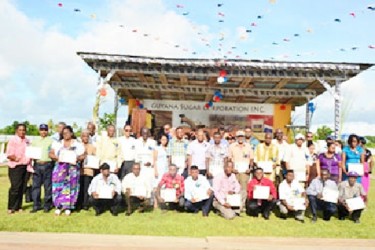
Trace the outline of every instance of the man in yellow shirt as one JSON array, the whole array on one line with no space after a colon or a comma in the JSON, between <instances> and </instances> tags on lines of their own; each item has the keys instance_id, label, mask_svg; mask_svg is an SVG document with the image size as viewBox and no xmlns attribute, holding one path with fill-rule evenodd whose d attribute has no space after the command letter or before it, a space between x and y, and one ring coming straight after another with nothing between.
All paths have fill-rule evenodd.
<instances>
[{"instance_id":1,"label":"man in yellow shirt","mask_svg":"<svg viewBox=\"0 0 375 250\"><path fill-rule=\"evenodd\" d=\"M42 123L39 127L39 131L40 137L33 140L31 146L32 146L41 150L41 155L40 159L34 159L34 167L32 191L33 208L30 213L35 213L42 209L41 198L41 186L44 185L44 212L48 213L52 206L52 175L53 167L52 160L48 157L49 153L53 141L48 135L48 125Z\"/></svg>"},{"instance_id":2,"label":"man in yellow shirt","mask_svg":"<svg viewBox=\"0 0 375 250\"><path fill-rule=\"evenodd\" d=\"M119 146L117 138L115 136L115 126L111 125L108 125L107 128L106 135L105 133L100 136L97 140L97 148L96 150L97 156L100 160L100 164L107 163L110 167L110 172L115 172L116 173L118 172L118 168L121 164L118 160Z\"/></svg>"},{"instance_id":3,"label":"man in yellow shirt","mask_svg":"<svg viewBox=\"0 0 375 250\"><path fill-rule=\"evenodd\" d=\"M275 182L276 171L276 167L280 165L279 158L279 153L278 149L276 145L272 144L272 134L270 133L266 133L265 135L264 142L257 145L254 155L254 162L257 163L258 167L259 167L263 168L264 172L264 176L274 182ZM267 164L271 165L272 163L272 170L264 169L261 164Z\"/></svg>"}]
</instances>

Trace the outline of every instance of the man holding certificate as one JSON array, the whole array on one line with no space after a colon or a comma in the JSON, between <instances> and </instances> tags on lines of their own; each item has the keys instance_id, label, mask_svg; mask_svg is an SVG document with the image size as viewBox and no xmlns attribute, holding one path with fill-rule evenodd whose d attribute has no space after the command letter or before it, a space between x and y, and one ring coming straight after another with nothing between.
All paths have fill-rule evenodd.
<instances>
[{"instance_id":1,"label":"man holding certificate","mask_svg":"<svg viewBox=\"0 0 375 250\"><path fill-rule=\"evenodd\" d=\"M244 131L236 131L237 142L231 144L229 148L229 152L228 156L229 160L234 163L234 169L233 171L236 175L236 177L239 182L241 186L241 202L242 204L241 206L244 210L246 201L247 191L247 185L249 180L250 174L250 167L253 163L253 151L250 144L245 142L245 135Z\"/></svg>"},{"instance_id":2,"label":"man holding certificate","mask_svg":"<svg viewBox=\"0 0 375 250\"><path fill-rule=\"evenodd\" d=\"M268 220L271 212L276 203L277 196L277 192L275 187L272 181L265 177L264 176L262 168L258 168L254 170L254 176L252 180L248 184L248 197L246 206L246 210L247 214L254 217L258 217L259 212L261 213L265 220Z\"/></svg>"},{"instance_id":3,"label":"man holding certificate","mask_svg":"<svg viewBox=\"0 0 375 250\"><path fill-rule=\"evenodd\" d=\"M199 169L199 173L204 176L206 176L207 171L206 160L206 153L209 146L209 143L204 139L205 135L203 130L199 129L197 132L196 139L189 144L187 152L188 158L188 172L190 175L190 166L196 165Z\"/></svg>"},{"instance_id":4,"label":"man holding certificate","mask_svg":"<svg viewBox=\"0 0 375 250\"><path fill-rule=\"evenodd\" d=\"M131 125L125 125L123 130L124 132L124 136L118 138L119 146L119 152L118 159L119 157L118 163L121 164L121 168L118 174L119 179L122 180L126 175L132 171L132 168L135 161L136 153L136 139L131 135L132 131L132 129Z\"/></svg>"},{"instance_id":5,"label":"man holding certificate","mask_svg":"<svg viewBox=\"0 0 375 250\"><path fill-rule=\"evenodd\" d=\"M215 132L213 136L213 141L214 143L209 146L206 153L206 160L208 168L207 171L207 177L209 178L213 178L218 175L224 173L224 166L226 165L228 158L228 149L226 145L227 144L221 143L222 138L219 132Z\"/></svg>"},{"instance_id":6,"label":"man holding certificate","mask_svg":"<svg viewBox=\"0 0 375 250\"><path fill-rule=\"evenodd\" d=\"M290 148L289 155L286 160L286 168L294 171L294 174L295 180L299 182L304 186L306 181L307 181L307 169L309 166L308 160L309 154L304 142L305 141L305 137L301 134L300 133L295 136L295 142Z\"/></svg>"},{"instance_id":7,"label":"man holding certificate","mask_svg":"<svg viewBox=\"0 0 375 250\"><path fill-rule=\"evenodd\" d=\"M101 136L97 138L96 145L96 154L100 161L100 164L107 163L110 167L111 174L112 173L118 173L119 169L118 168L120 163L118 162L119 146L117 138L115 136L116 128L112 125L108 125L107 128L106 132L103 131Z\"/></svg>"},{"instance_id":8,"label":"man holding certificate","mask_svg":"<svg viewBox=\"0 0 375 250\"><path fill-rule=\"evenodd\" d=\"M279 158L279 154L278 149L276 145L272 144L272 133L265 133L265 138L263 143L258 144L254 153L254 161L257 165L258 168L262 168L264 173L264 176L274 182L275 182L276 178L275 179L276 173L276 166L280 165Z\"/></svg>"},{"instance_id":9,"label":"man holding certificate","mask_svg":"<svg viewBox=\"0 0 375 250\"><path fill-rule=\"evenodd\" d=\"M310 207L312 214L312 221L314 224L317 220L317 210L323 210L323 220L329 221L331 217L336 213L337 209L336 203L337 203L339 194L338 189L336 182L330 179L330 173L328 169L321 169L321 177L316 177L310 184L306 191L309 201Z\"/></svg>"},{"instance_id":10,"label":"man holding certificate","mask_svg":"<svg viewBox=\"0 0 375 250\"><path fill-rule=\"evenodd\" d=\"M48 212L52 207L52 174L53 166L52 161L49 156L49 152L53 141L48 135L48 125L42 123L39 127L39 132L40 136L32 141L31 145L35 150L35 154L29 157L34 160L34 167L32 191L33 208L30 213L35 213L42 209L41 198L41 190L42 184L44 187L44 212Z\"/></svg>"},{"instance_id":11,"label":"man holding certificate","mask_svg":"<svg viewBox=\"0 0 375 250\"><path fill-rule=\"evenodd\" d=\"M207 217L211 208L212 203L213 199L213 192L207 179L203 175L199 174L199 170L197 166L193 165L190 169L191 169L191 174L185 181L185 191L184 195L186 200L185 203L185 209L190 212L198 213L199 210L202 210L203 217Z\"/></svg>"},{"instance_id":12,"label":"man holding certificate","mask_svg":"<svg viewBox=\"0 0 375 250\"><path fill-rule=\"evenodd\" d=\"M348 180L344 181L339 184L339 193L338 212L339 220L345 220L345 216L346 217L351 214L352 220L356 223L360 223L360 219L361 213L365 207L364 200L365 202L367 198L363 186L359 183L357 183L358 174L355 172L347 172Z\"/></svg>"},{"instance_id":13,"label":"man holding certificate","mask_svg":"<svg viewBox=\"0 0 375 250\"><path fill-rule=\"evenodd\" d=\"M167 154L169 163L169 165L172 164L176 165L178 170L178 174L182 175L186 177L188 176L187 169L186 170L187 155L187 151L189 143L188 140L184 139L183 127L177 127L175 133L175 137L170 140L168 144L167 150Z\"/></svg>"},{"instance_id":14,"label":"man holding certificate","mask_svg":"<svg viewBox=\"0 0 375 250\"><path fill-rule=\"evenodd\" d=\"M224 173L219 175L213 179L213 188L215 197L213 202L213 206L220 214L223 217L230 220L235 218L235 217L240 215L240 210L241 202L240 185L233 173L233 162L228 162L224 169Z\"/></svg>"},{"instance_id":15,"label":"man holding certificate","mask_svg":"<svg viewBox=\"0 0 375 250\"><path fill-rule=\"evenodd\" d=\"M121 203L121 184L117 176L117 175L110 173L110 166L105 163L100 166L100 174L94 177L89 187L88 192L90 196L90 201L95 211L95 215L98 216L102 213L109 208L112 215L117 217L120 203Z\"/></svg>"},{"instance_id":16,"label":"man holding certificate","mask_svg":"<svg viewBox=\"0 0 375 250\"><path fill-rule=\"evenodd\" d=\"M304 223L304 215L308 201L306 198L305 191L298 181L294 179L294 170L287 170L286 178L279 186L279 196L280 202L279 206L282 219L286 219L289 212L293 213L296 220Z\"/></svg>"},{"instance_id":17,"label":"man holding certificate","mask_svg":"<svg viewBox=\"0 0 375 250\"><path fill-rule=\"evenodd\" d=\"M184 177L177 173L177 168L175 164L170 164L168 173L164 174L161 180L158 185L156 192L156 197L160 207L162 210L166 211L167 209L172 210L180 210L180 211L184 209L184 190L185 192L184 183Z\"/></svg>"},{"instance_id":18,"label":"man holding certificate","mask_svg":"<svg viewBox=\"0 0 375 250\"><path fill-rule=\"evenodd\" d=\"M150 199L151 195L152 187L147 179L142 175L140 175L141 169L141 165L138 163L134 163L132 168L132 172L126 175L122 181L122 190L125 195L126 203L126 207L127 209L125 215L130 216L136 208L141 214L150 204Z\"/></svg>"}]
</instances>

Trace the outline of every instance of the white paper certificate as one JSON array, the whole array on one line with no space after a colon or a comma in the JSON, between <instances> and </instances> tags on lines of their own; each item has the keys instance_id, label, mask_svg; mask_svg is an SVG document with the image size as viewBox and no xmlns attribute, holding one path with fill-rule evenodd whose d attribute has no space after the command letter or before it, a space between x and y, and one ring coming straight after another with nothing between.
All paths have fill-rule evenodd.
<instances>
[{"instance_id":1,"label":"white paper certificate","mask_svg":"<svg viewBox=\"0 0 375 250\"><path fill-rule=\"evenodd\" d=\"M306 198L294 198L293 201L293 208L296 210L306 210L305 199Z\"/></svg>"},{"instance_id":2,"label":"white paper certificate","mask_svg":"<svg viewBox=\"0 0 375 250\"><path fill-rule=\"evenodd\" d=\"M346 203L348 206L350 211L359 210L359 209L363 209L365 208L365 204L362 198L360 197L355 197L357 198L346 199Z\"/></svg>"},{"instance_id":3,"label":"white paper certificate","mask_svg":"<svg viewBox=\"0 0 375 250\"><path fill-rule=\"evenodd\" d=\"M322 194L323 198L322 199L327 202L333 203L337 203L338 202L339 192L338 190L335 190L331 188L324 188Z\"/></svg>"},{"instance_id":4,"label":"white paper certificate","mask_svg":"<svg viewBox=\"0 0 375 250\"><path fill-rule=\"evenodd\" d=\"M265 200L269 198L270 192L270 187L268 186L264 186L256 185L255 187L254 185L253 198L256 199L263 199Z\"/></svg>"},{"instance_id":5,"label":"white paper certificate","mask_svg":"<svg viewBox=\"0 0 375 250\"><path fill-rule=\"evenodd\" d=\"M70 150L66 150L64 149L60 151L59 158L59 162L67 163L75 165L77 160L77 156L75 152L76 151Z\"/></svg>"},{"instance_id":6,"label":"white paper certificate","mask_svg":"<svg viewBox=\"0 0 375 250\"><path fill-rule=\"evenodd\" d=\"M356 172L359 176L363 176L364 174L364 165L361 163L348 163L348 172Z\"/></svg>"},{"instance_id":7,"label":"white paper certificate","mask_svg":"<svg viewBox=\"0 0 375 250\"><path fill-rule=\"evenodd\" d=\"M165 202L176 202L177 197L176 194L176 189L172 188L165 188L160 191L161 197L164 201Z\"/></svg>"},{"instance_id":8,"label":"white paper certificate","mask_svg":"<svg viewBox=\"0 0 375 250\"><path fill-rule=\"evenodd\" d=\"M35 159L37 160L42 158L42 148L38 147L31 146L27 146L26 149L25 155L26 157L31 159Z\"/></svg>"},{"instance_id":9,"label":"white paper certificate","mask_svg":"<svg viewBox=\"0 0 375 250\"><path fill-rule=\"evenodd\" d=\"M131 196L142 197L146 197L147 195L147 191L145 187L141 186L136 186L132 189Z\"/></svg>"},{"instance_id":10,"label":"white paper certificate","mask_svg":"<svg viewBox=\"0 0 375 250\"><path fill-rule=\"evenodd\" d=\"M110 160L106 160L102 163L107 163L110 167L110 172L114 173L113 172L115 171L116 167L117 166L116 161Z\"/></svg>"},{"instance_id":11,"label":"white paper certificate","mask_svg":"<svg viewBox=\"0 0 375 250\"><path fill-rule=\"evenodd\" d=\"M99 158L93 155L87 155L86 159L85 160L84 168L100 169L99 168L99 162L100 162Z\"/></svg>"},{"instance_id":12,"label":"white paper certificate","mask_svg":"<svg viewBox=\"0 0 375 250\"><path fill-rule=\"evenodd\" d=\"M205 200L209 198L209 195L206 193L209 191L204 188L198 188L194 191L193 196L193 198L197 201L201 201Z\"/></svg>"},{"instance_id":13,"label":"white paper certificate","mask_svg":"<svg viewBox=\"0 0 375 250\"><path fill-rule=\"evenodd\" d=\"M240 207L241 205L241 194L227 194L226 198L226 202L232 206L233 207Z\"/></svg>"},{"instance_id":14,"label":"white paper certificate","mask_svg":"<svg viewBox=\"0 0 375 250\"><path fill-rule=\"evenodd\" d=\"M275 164L271 161L259 161L258 163L257 161L257 166L261 168L262 168L264 173L272 173L273 171L273 164Z\"/></svg>"},{"instance_id":15,"label":"white paper certificate","mask_svg":"<svg viewBox=\"0 0 375 250\"><path fill-rule=\"evenodd\" d=\"M249 162L245 161L241 161L239 162L235 162L235 169L240 173L245 173L249 168Z\"/></svg>"},{"instance_id":16,"label":"white paper certificate","mask_svg":"<svg viewBox=\"0 0 375 250\"><path fill-rule=\"evenodd\" d=\"M306 175L305 171L297 171L293 172L295 173L295 179L300 182L305 182L306 180Z\"/></svg>"},{"instance_id":17,"label":"white paper certificate","mask_svg":"<svg viewBox=\"0 0 375 250\"><path fill-rule=\"evenodd\" d=\"M98 194L99 195L99 199L111 199L113 198L112 194L113 188L110 186L104 185L100 187Z\"/></svg>"}]
</instances>

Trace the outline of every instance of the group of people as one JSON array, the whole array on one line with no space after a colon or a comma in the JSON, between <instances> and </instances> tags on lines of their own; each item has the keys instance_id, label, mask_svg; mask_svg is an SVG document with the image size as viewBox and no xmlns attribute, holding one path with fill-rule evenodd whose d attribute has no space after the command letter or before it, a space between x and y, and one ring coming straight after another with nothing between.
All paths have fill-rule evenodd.
<instances>
[{"instance_id":1,"label":"group of people","mask_svg":"<svg viewBox=\"0 0 375 250\"><path fill-rule=\"evenodd\" d=\"M136 209L141 213L149 209L159 208L165 211L172 209L197 213L202 210L202 216L207 216L213 210L227 219L232 219L244 212L251 216L258 217L260 213L266 221L276 206L280 218L285 219L292 215L296 220L304 222L305 209L310 208L313 222L317 222L318 210L323 210L323 220L328 221L337 211L339 220L343 220L349 215L358 224L363 207L361 201L366 204L372 163L371 151L365 148L365 139L350 134L347 147L329 137L325 148L317 148L311 132L296 135L293 143L289 144L281 129L277 129L274 134L266 132L261 141L254 137L250 127L237 131L234 136L228 134L224 128L219 128L211 135L202 128L186 134L181 126L173 130L169 124L164 125L156 136L152 137L149 129L142 128L138 139L130 125L124 125L122 136L116 137L116 127L110 125L100 135L96 135L96 127L92 122L81 133L80 138L76 138L72 128L64 123L59 123L57 132L50 137L48 125L42 123L39 128L40 136L31 142L25 137L27 127L20 123L16 129L16 135L8 142L7 151L10 184L8 206L9 215L21 210L23 195L28 178L32 176L32 186L33 214L43 209L47 214L53 207L57 216L61 214L70 215L73 210L87 210L92 206L98 216L107 209L116 217L122 208L129 217ZM364 168L353 172L350 166L355 162ZM44 203L41 202L41 189L44 185Z\"/></svg>"}]
</instances>

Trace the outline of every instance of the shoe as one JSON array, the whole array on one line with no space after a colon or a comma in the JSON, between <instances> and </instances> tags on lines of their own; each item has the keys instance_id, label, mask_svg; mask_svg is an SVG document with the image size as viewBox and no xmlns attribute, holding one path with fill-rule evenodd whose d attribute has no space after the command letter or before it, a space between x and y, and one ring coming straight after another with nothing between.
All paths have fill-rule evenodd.
<instances>
[{"instance_id":1,"label":"shoe","mask_svg":"<svg viewBox=\"0 0 375 250\"><path fill-rule=\"evenodd\" d=\"M51 208L44 208L44 213L49 213L50 209Z\"/></svg>"},{"instance_id":2,"label":"shoe","mask_svg":"<svg viewBox=\"0 0 375 250\"><path fill-rule=\"evenodd\" d=\"M296 220L302 223L305 223L304 219L297 219L296 217Z\"/></svg>"},{"instance_id":3,"label":"shoe","mask_svg":"<svg viewBox=\"0 0 375 250\"><path fill-rule=\"evenodd\" d=\"M99 209L95 207L94 208L95 212L95 216L99 216L101 213Z\"/></svg>"},{"instance_id":4,"label":"shoe","mask_svg":"<svg viewBox=\"0 0 375 250\"><path fill-rule=\"evenodd\" d=\"M359 224L360 222L359 218L358 220L357 218L354 222L355 224Z\"/></svg>"},{"instance_id":5,"label":"shoe","mask_svg":"<svg viewBox=\"0 0 375 250\"><path fill-rule=\"evenodd\" d=\"M345 217L339 217L339 219L340 221L344 221L345 219Z\"/></svg>"},{"instance_id":6,"label":"shoe","mask_svg":"<svg viewBox=\"0 0 375 250\"><path fill-rule=\"evenodd\" d=\"M126 216L130 216L132 214L130 212L126 212L125 215Z\"/></svg>"},{"instance_id":7,"label":"shoe","mask_svg":"<svg viewBox=\"0 0 375 250\"><path fill-rule=\"evenodd\" d=\"M84 206L83 209L83 210L88 211L89 209L89 207L88 206Z\"/></svg>"},{"instance_id":8,"label":"shoe","mask_svg":"<svg viewBox=\"0 0 375 250\"><path fill-rule=\"evenodd\" d=\"M316 223L317 219L317 216L315 214L312 218L312 223Z\"/></svg>"},{"instance_id":9,"label":"shoe","mask_svg":"<svg viewBox=\"0 0 375 250\"><path fill-rule=\"evenodd\" d=\"M8 214L10 215L15 213L15 211L13 210L8 210Z\"/></svg>"},{"instance_id":10,"label":"shoe","mask_svg":"<svg viewBox=\"0 0 375 250\"><path fill-rule=\"evenodd\" d=\"M263 217L265 220L269 220L270 214L269 213L265 213L264 215L263 213Z\"/></svg>"},{"instance_id":11,"label":"shoe","mask_svg":"<svg viewBox=\"0 0 375 250\"><path fill-rule=\"evenodd\" d=\"M30 212L31 213L36 213L40 210L42 209L33 208Z\"/></svg>"},{"instance_id":12,"label":"shoe","mask_svg":"<svg viewBox=\"0 0 375 250\"><path fill-rule=\"evenodd\" d=\"M64 212L66 216L70 216L71 215L71 211L68 209L66 210L64 211L66 212Z\"/></svg>"},{"instance_id":13,"label":"shoe","mask_svg":"<svg viewBox=\"0 0 375 250\"><path fill-rule=\"evenodd\" d=\"M56 216L60 216L61 214L61 210L60 209L56 209L54 213Z\"/></svg>"},{"instance_id":14,"label":"shoe","mask_svg":"<svg viewBox=\"0 0 375 250\"><path fill-rule=\"evenodd\" d=\"M285 220L287 219L287 216L282 214L280 215L280 219Z\"/></svg>"}]
</instances>

